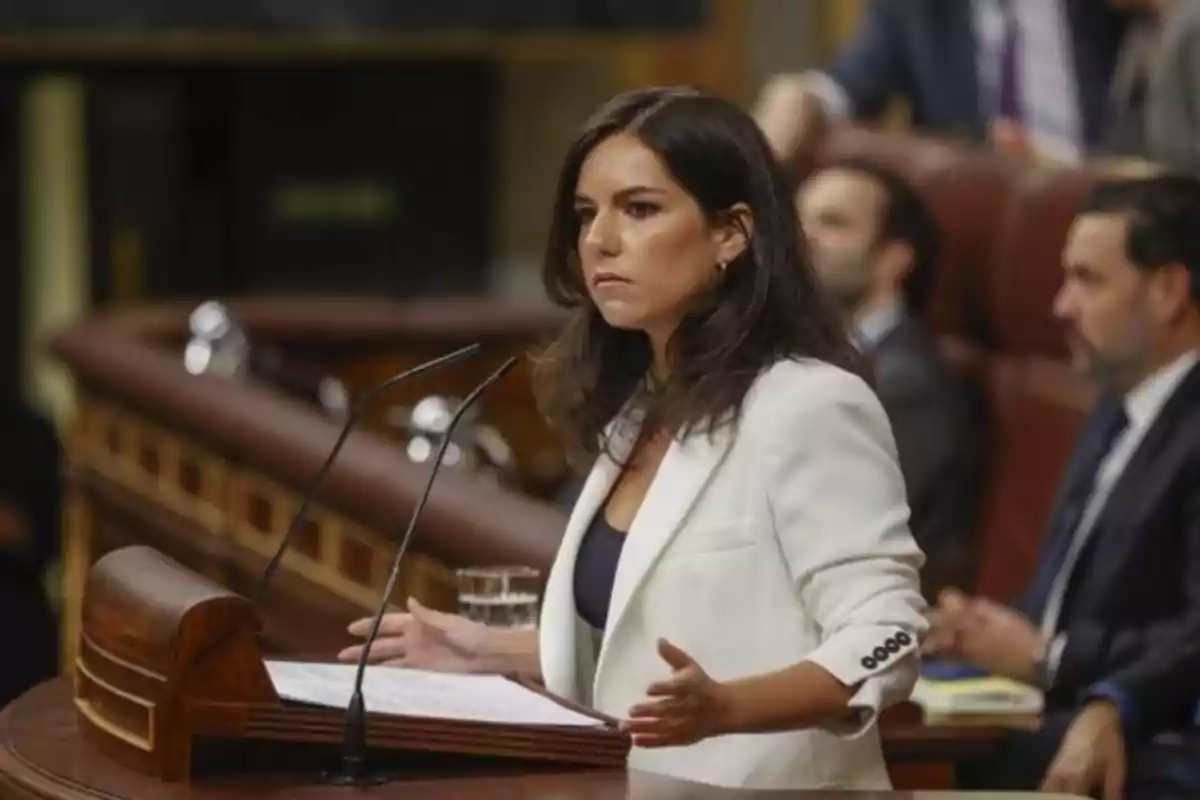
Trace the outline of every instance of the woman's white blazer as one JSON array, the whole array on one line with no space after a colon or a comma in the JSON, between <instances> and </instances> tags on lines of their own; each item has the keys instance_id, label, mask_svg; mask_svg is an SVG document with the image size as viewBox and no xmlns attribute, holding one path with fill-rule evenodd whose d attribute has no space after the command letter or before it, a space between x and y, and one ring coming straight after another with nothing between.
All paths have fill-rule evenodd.
<instances>
[{"instance_id":1,"label":"woman's white blazer","mask_svg":"<svg viewBox=\"0 0 1200 800\"><path fill-rule=\"evenodd\" d=\"M715 737L690 746L631 750L629 768L716 785L758 788L836 787L874 789L889 787L876 721L880 709L907 698L918 676L918 640L927 628L918 577L923 558L909 531L905 490L889 422L873 391L859 377L821 361L795 360L779 362L759 376L747 397L739 424L672 443L628 532L615 577L606 626L598 652L591 629L576 614L572 577L579 543L620 472L613 460L601 455L582 489L547 581L540 621L539 654L547 689L622 719L650 686L671 673L655 647L661 636L686 650L716 680L728 680L774 671L808 659L854 689L852 720L823 728ZM633 430L617 437L627 448Z\"/></svg>"}]
</instances>

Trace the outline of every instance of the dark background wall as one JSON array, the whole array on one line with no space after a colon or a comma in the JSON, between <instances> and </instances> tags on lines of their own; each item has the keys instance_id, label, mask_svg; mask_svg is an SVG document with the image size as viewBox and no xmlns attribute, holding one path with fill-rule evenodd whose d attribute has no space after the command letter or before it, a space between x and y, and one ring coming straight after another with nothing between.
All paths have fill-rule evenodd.
<instances>
[{"instance_id":1,"label":"dark background wall","mask_svg":"<svg viewBox=\"0 0 1200 800\"><path fill-rule=\"evenodd\" d=\"M617 30L667 30L697 27L702 23L706 4L701 0L425 0L402 2L395 0L173 0L5 0L0 3L0 25L7 30L104 28L108 29L227 28L270 31L303 29L422 30L470 27L497 30L528 29Z\"/></svg>"}]
</instances>

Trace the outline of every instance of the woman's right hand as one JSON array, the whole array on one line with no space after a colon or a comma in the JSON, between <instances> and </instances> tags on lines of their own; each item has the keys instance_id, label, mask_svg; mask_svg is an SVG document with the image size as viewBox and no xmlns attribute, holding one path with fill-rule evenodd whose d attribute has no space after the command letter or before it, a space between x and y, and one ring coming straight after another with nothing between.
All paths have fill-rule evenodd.
<instances>
[{"instance_id":1,"label":"woman's right hand","mask_svg":"<svg viewBox=\"0 0 1200 800\"><path fill-rule=\"evenodd\" d=\"M369 663L446 672L473 672L482 670L489 627L461 616L425 608L414 598L408 598L408 611L387 614L382 619L378 635L370 650ZM354 622L347 629L353 635L365 638L369 635L373 618L368 617ZM355 645L344 650L337 655L340 661L357 663L361 656L363 645Z\"/></svg>"}]
</instances>

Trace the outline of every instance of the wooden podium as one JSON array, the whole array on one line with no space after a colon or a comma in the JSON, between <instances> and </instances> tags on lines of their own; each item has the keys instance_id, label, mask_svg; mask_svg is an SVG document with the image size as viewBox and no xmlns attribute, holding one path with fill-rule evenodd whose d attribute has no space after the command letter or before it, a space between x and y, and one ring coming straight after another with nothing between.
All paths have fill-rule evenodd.
<instances>
[{"instance_id":1,"label":"wooden podium","mask_svg":"<svg viewBox=\"0 0 1200 800\"><path fill-rule=\"evenodd\" d=\"M52 681L35 688L0 713L0 800L275 800L476 800L722 800L915 800L922 797L940 800L1016 800L1065 800L1062 796L942 792L931 794L905 792L780 791L776 792L720 789L632 771L612 770L563 770L538 773L479 769L467 774L439 769L438 765L427 765L390 784L363 789L322 786L293 763L291 769L267 770L248 768L208 774L189 783L167 783L124 766L99 753L88 737L72 704L71 688L63 681Z\"/></svg>"},{"instance_id":2,"label":"wooden podium","mask_svg":"<svg viewBox=\"0 0 1200 800\"><path fill-rule=\"evenodd\" d=\"M905 800L909 792L761 791L722 789L626 770L629 739L609 724L591 728L468 723L367 713L366 740L376 767L389 778L382 786L330 786L322 774L338 764L345 716L343 711L290 704L280 699L268 674L259 642L260 619L250 601L198 575L150 547L133 546L109 552L92 566L86 584L79 645L71 681L57 680L38 686L0 713L0 800L112 800L162 798L185 800L247 800L265 795L307 798L394 798L436 800L528 798L534 800L738 800L770 797L824 800ZM986 749L992 737L980 729L978 738L948 727L932 738L918 725L885 728L885 747L894 756L921 759L931 745L939 754L949 739L959 748ZM963 794L981 800L988 795Z\"/></svg>"},{"instance_id":3,"label":"wooden podium","mask_svg":"<svg viewBox=\"0 0 1200 800\"><path fill-rule=\"evenodd\" d=\"M128 768L166 782L186 782L211 763L227 763L270 756L285 762L318 758L335 767L346 719L345 711L288 703L280 699L268 674L258 642L259 619L251 602L192 572L150 547L132 546L106 554L92 568L86 587L78 655L75 662L73 699L81 727L101 752ZM572 709L596 718L597 727L540 726L366 714L366 745L382 758L420 754L449 763L456 758L466 772L473 763L513 763L526 770L565 769L623 769L631 740L611 721L572 705Z\"/></svg>"}]
</instances>

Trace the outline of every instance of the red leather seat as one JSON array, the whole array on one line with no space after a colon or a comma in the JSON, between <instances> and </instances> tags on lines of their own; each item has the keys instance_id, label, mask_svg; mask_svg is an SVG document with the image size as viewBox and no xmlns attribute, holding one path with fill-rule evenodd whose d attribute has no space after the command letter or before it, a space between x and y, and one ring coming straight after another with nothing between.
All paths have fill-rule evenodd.
<instances>
[{"instance_id":1,"label":"red leather seat","mask_svg":"<svg viewBox=\"0 0 1200 800\"><path fill-rule=\"evenodd\" d=\"M1009 601L1031 581L1048 518L1080 425L1094 396L1065 360L1063 326L1053 317L1052 306L1061 278L1061 251L1077 205L1096 176L1083 170L1020 165L986 151L955 143L847 128L833 134L823 155L826 160L845 155L866 156L894 168L909 179L928 202L943 228L944 249L927 316L930 324L942 337L945 355L976 384L986 420L987 472L976 542L979 559L975 591Z\"/></svg>"}]
</instances>

